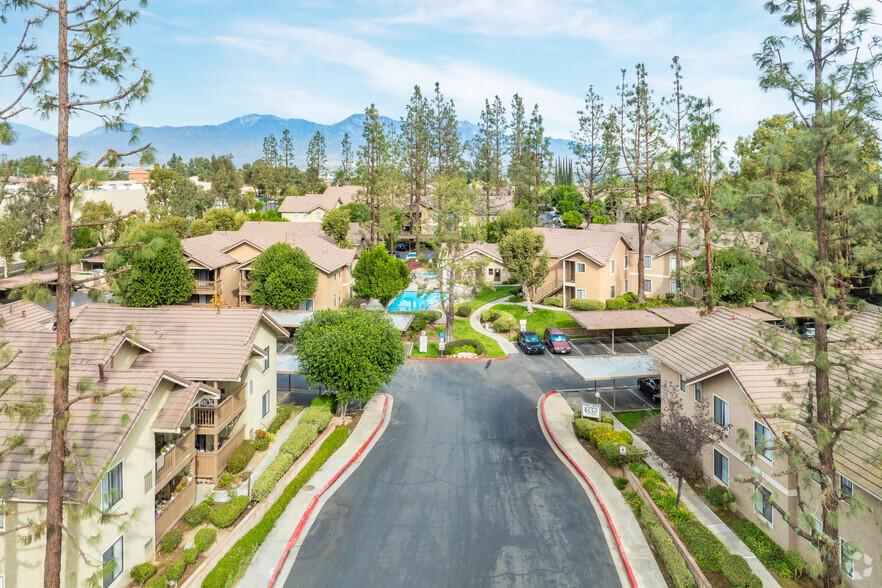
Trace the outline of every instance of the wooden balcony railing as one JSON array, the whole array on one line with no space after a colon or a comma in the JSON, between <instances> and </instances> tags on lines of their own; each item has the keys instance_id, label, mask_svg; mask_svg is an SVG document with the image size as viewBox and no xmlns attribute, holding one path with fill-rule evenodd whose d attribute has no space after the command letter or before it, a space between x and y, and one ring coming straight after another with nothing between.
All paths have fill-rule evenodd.
<instances>
[{"instance_id":1,"label":"wooden balcony railing","mask_svg":"<svg viewBox=\"0 0 882 588\"><path fill-rule=\"evenodd\" d=\"M239 295L246 295L250 294L250 288L253 283L253 280L244 280L240 279L239 284Z\"/></svg>"},{"instance_id":2,"label":"wooden balcony railing","mask_svg":"<svg viewBox=\"0 0 882 588\"><path fill-rule=\"evenodd\" d=\"M183 437L178 440L173 449L166 453L156 457L155 486L157 490L163 486L184 467L187 463L192 461L192 459L195 454L195 431L191 429Z\"/></svg>"},{"instance_id":3,"label":"wooden balcony railing","mask_svg":"<svg viewBox=\"0 0 882 588\"><path fill-rule=\"evenodd\" d=\"M159 545L160 538L178 522L187 510L195 504L196 488L195 478L173 499L171 503L164 508L161 513L155 516L155 545Z\"/></svg>"},{"instance_id":4,"label":"wooden balcony railing","mask_svg":"<svg viewBox=\"0 0 882 588\"><path fill-rule=\"evenodd\" d=\"M193 293L195 294L212 295L216 293L220 293L222 290L222 282L221 278L216 280L196 280L195 283Z\"/></svg>"},{"instance_id":5,"label":"wooden balcony railing","mask_svg":"<svg viewBox=\"0 0 882 588\"><path fill-rule=\"evenodd\" d=\"M231 453L243 441L245 434L245 428L243 427L232 437L226 441L220 450L211 452L200 452L196 453L196 474L199 479L208 479L215 482L220 474L224 469Z\"/></svg>"},{"instance_id":6,"label":"wooden balcony railing","mask_svg":"<svg viewBox=\"0 0 882 588\"><path fill-rule=\"evenodd\" d=\"M214 435L218 433L231 422L233 418L245 408L247 401L245 385L238 391L224 399L220 404L213 407L193 407L192 412L192 421L196 426L197 432L201 434Z\"/></svg>"}]
</instances>

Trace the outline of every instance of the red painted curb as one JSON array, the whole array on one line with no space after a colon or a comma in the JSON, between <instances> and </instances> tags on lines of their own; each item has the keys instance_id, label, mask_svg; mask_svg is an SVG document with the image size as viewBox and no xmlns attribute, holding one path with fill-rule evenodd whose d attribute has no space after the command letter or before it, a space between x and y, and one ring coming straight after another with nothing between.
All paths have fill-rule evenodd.
<instances>
[{"instance_id":1,"label":"red painted curb","mask_svg":"<svg viewBox=\"0 0 882 588\"><path fill-rule=\"evenodd\" d=\"M556 390L548 393L543 396L540 403L540 407L545 428L559 450L576 469L589 486L594 494L604 513L611 530L621 557L627 572L631 586L636 588L638 585L611 517L595 486L586 474L581 468L562 447L548 425L548 423L545 412L545 401L549 395L560 393Z\"/></svg>"},{"instance_id":2,"label":"red painted curb","mask_svg":"<svg viewBox=\"0 0 882 588\"><path fill-rule=\"evenodd\" d=\"M494 358L427 358L423 358L408 356L408 359L420 361L487 361L487 360L491 361L508 359L510 355L505 355L504 357Z\"/></svg>"},{"instance_id":3,"label":"red painted curb","mask_svg":"<svg viewBox=\"0 0 882 588\"><path fill-rule=\"evenodd\" d=\"M335 482L362 454L367 448L385 421L387 412L388 400L388 395L383 394L384 401L383 406L382 418L369 437L361 447L350 459L313 497L290 538L268 584L268 588L272 588L274 585L291 549L296 543L305 525L318 503L319 499Z\"/></svg>"}]
</instances>

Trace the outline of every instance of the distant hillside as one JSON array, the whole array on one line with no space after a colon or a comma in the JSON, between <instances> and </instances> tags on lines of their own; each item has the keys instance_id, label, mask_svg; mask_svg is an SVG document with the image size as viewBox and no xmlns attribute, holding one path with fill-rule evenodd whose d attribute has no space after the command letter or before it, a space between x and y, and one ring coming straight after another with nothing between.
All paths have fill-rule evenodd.
<instances>
[{"instance_id":1,"label":"distant hillside","mask_svg":"<svg viewBox=\"0 0 882 588\"><path fill-rule=\"evenodd\" d=\"M348 131L355 151L361 144L364 114L356 114L329 126L301 119L283 119L275 116L253 114L240 117L218 125L171 127L141 127L143 143L152 143L157 151L157 162L165 163L174 152L186 161L192 157L232 153L237 166L263 157L263 137L273 134L279 140L285 128L289 130L294 144L296 165L303 165L308 144L316 131L322 131L326 139L328 166L336 168L341 160L341 144L344 134ZM10 158L19 158L33 153L54 159L56 152L55 136L24 125L13 124L13 128L18 134L18 139L14 145L0 147L0 154ZM86 152L88 161L96 159L110 147L121 149L127 146L128 136L124 133L109 133L100 127L71 138L71 153ZM551 148L555 156L571 156L567 140L551 139ZM468 141L474 138L477 127L468 121L459 121L459 131L463 140ZM385 117L386 123L397 129L401 123Z\"/></svg>"}]
</instances>

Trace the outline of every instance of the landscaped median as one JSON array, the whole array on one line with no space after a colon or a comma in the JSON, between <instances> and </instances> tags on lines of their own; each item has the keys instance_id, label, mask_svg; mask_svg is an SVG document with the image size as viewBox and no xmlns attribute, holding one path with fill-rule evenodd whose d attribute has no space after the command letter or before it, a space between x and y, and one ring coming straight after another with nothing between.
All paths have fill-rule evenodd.
<instances>
[{"instance_id":1,"label":"landscaped median","mask_svg":"<svg viewBox=\"0 0 882 588\"><path fill-rule=\"evenodd\" d=\"M445 352L451 351L459 345L462 339L462 345L473 345L475 341L483 347L484 355L480 358L493 359L500 359L508 357L496 341L491 337L474 330L471 326L468 319L462 318L455 318L453 324L453 331L454 341L448 344ZM419 345L416 341L410 357L414 359L449 359L441 355L438 341L439 333L444 330L443 326L436 325L433 329L426 331L429 339L426 353L419 352ZM457 358L448 358L452 361Z\"/></svg>"}]
</instances>

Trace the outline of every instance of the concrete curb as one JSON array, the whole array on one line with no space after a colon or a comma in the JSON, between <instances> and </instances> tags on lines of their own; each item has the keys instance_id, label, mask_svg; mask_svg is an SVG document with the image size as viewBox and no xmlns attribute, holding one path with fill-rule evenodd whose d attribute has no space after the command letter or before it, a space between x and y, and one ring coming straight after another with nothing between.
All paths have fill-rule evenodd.
<instances>
[{"instance_id":1,"label":"concrete curb","mask_svg":"<svg viewBox=\"0 0 882 588\"><path fill-rule=\"evenodd\" d=\"M608 543L616 546L620 557L614 559L622 582L631 586L664 586L665 581L640 526L620 492L600 465L585 452L572 429L572 410L558 392L553 391L541 397L539 403L540 423L549 438L553 449L582 484L595 507L595 511L603 512L604 516L601 520Z\"/></svg>"},{"instance_id":2,"label":"concrete curb","mask_svg":"<svg viewBox=\"0 0 882 588\"><path fill-rule=\"evenodd\" d=\"M480 358L424 358L409 356L408 358L412 360L421 361L494 361L508 359L510 355L506 355L498 358L486 358L488 357Z\"/></svg>"}]
</instances>

